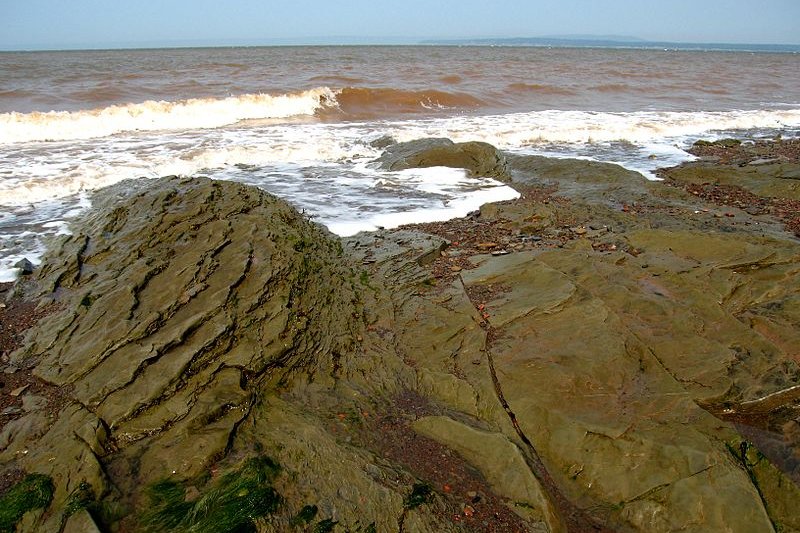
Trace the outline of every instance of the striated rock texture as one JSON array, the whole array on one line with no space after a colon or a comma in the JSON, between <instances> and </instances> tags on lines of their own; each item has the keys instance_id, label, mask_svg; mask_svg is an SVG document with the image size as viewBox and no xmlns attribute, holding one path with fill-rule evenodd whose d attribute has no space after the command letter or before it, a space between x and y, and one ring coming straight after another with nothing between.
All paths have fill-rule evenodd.
<instances>
[{"instance_id":1,"label":"striated rock texture","mask_svg":"<svg viewBox=\"0 0 800 533\"><path fill-rule=\"evenodd\" d=\"M203 179L180 180L172 177L119 192L109 191L94 198L99 210L46 261L38 278L43 291L61 301L66 309L46 319L34 333L20 357L38 358L37 375L53 384L73 386L75 398L101 416L119 438L131 440L165 426L190 411L199 391L211 388L217 380L245 383L277 368L279 374L302 371L311 375L321 367L327 370L352 344L360 310L340 244L283 202L251 188Z\"/></svg>"},{"instance_id":2,"label":"striated rock texture","mask_svg":"<svg viewBox=\"0 0 800 533\"><path fill-rule=\"evenodd\" d=\"M167 178L123 184L97 194L94 211L46 259L29 290L59 308L34 328L11 362L50 383L67 405L28 400L26 412L0 431L0 466L51 476L55 492L50 506L25 513L16 527L22 531L113 530L126 531L650 531L800 531L800 352L800 267L800 243L772 213L717 206L680 187L651 182L618 166L584 161L503 155L480 145L491 157L479 160L511 177L522 198L489 206L465 219L337 240L273 196L245 186L202 179ZM390 146L384 163L402 154L403 165L451 164L472 170L471 148L438 139ZM457 159L429 158L432 145L460 153Z\"/></svg>"},{"instance_id":3,"label":"striated rock texture","mask_svg":"<svg viewBox=\"0 0 800 533\"><path fill-rule=\"evenodd\" d=\"M123 185L100 193L94 199L98 209L47 257L37 279L43 296L59 302L60 310L41 321L15 359L21 366L35 361L35 375L55 385L68 388L74 401L41 439L63 450L46 468L57 476L75 474L57 487L68 493L82 480L89 480L97 494L109 490L98 460L117 450L117 461L126 474L145 484L170 474L194 477L226 453L241 421L247 416L265 383L286 381L299 374L310 380L316 372L333 373L342 354L351 349L361 322L361 305L353 286L354 278L338 241L281 201L253 188L201 179L164 178L158 181ZM73 448L86 458L75 473Z\"/></svg>"}]
</instances>

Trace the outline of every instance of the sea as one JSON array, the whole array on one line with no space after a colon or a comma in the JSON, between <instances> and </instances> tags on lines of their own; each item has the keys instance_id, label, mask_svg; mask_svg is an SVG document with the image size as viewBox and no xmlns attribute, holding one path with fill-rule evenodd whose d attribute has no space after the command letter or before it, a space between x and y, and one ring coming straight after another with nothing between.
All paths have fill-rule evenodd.
<instances>
[{"instance_id":1,"label":"sea","mask_svg":"<svg viewBox=\"0 0 800 533\"><path fill-rule=\"evenodd\" d=\"M373 163L381 153L379 140L407 141L427 137L444 137L457 141L485 141L511 153L583 158L616 163L641 173L642 179L657 179L653 170L693 159L685 150L697 139L797 137L800 133L800 54L774 52L483 45L479 46L302 46L24 52L0 52L0 281L11 281L19 274L14 265L24 257L37 264L50 238L69 233L70 221L91 207L92 191L127 179L150 179L166 175L203 176L252 184L283 198L338 235L462 216L488 202L515 198L516 191L494 180L470 177L462 170L438 167L389 173Z\"/></svg>"}]
</instances>

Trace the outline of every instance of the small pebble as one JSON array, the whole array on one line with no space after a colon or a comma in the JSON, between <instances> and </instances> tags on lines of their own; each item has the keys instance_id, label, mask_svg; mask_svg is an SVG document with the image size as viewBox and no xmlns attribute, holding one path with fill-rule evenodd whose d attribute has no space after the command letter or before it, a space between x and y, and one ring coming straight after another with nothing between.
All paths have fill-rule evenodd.
<instances>
[{"instance_id":1,"label":"small pebble","mask_svg":"<svg viewBox=\"0 0 800 533\"><path fill-rule=\"evenodd\" d=\"M29 385L25 385L23 386L18 388L10 392L10 396L17 397L29 387Z\"/></svg>"}]
</instances>

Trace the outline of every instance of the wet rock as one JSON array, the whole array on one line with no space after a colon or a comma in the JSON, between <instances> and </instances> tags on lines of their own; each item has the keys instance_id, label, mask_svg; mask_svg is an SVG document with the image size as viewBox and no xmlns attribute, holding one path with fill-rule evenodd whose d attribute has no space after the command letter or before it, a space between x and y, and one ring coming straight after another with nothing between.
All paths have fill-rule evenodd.
<instances>
[{"instance_id":1,"label":"wet rock","mask_svg":"<svg viewBox=\"0 0 800 533\"><path fill-rule=\"evenodd\" d=\"M800 201L800 164L788 162L778 163L767 163L741 167L737 165L716 165L701 161L685 164L664 172L666 176L681 183L700 184L718 184L726 186L736 186L762 197L777 197Z\"/></svg>"},{"instance_id":2,"label":"wet rock","mask_svg":"<svg viewBox=\"0 0 800 533\"><path fill-rule=\"evenodd\" d=\"M23 409L27 412L31 412L41 410L48 404L48 400L44 397L30 394L28 394L22 397L22 401Z\"/></svg>"},{"instance_id":3,"label":"wet rock","mask_svg":"<svg viewBox=\"0 0 800 533\"><path fill-rule=\"evenodd\" d=\"M29 387L29 385L25 385L12 390L9 394L10 396L15 397L19 396L21 394Z\"/></svg>"},{"instance_id":4,"label":"wet rock","mask_svg":"<svg viewBox=\"0 0 800 533\"><path fill-rule=\"evenodd\" d=\"M742 144L740 140L732 138L727 138L714 141L699 140L694 143L694 146L699 147L706 147L713 146L727 148L736 147Z\"/></svg>"},{"instance_id":5,"label":"wet rock","mask_svg":"<svg viewBox=\"0 0 800 533\"><path fill-rule=\"evenodd\" d=\"M63 529L63 533L100 533L100 530L97 526L90 513L85 509L81 509L69 516Z\"/></svg>"},{"instance_id":6,"label":"wet rock","mask_svg":"<svg viewBox=\"0 0 800 533\"><path fill-rule=\"evenodd\" d=\"M429 138L400 143L387 147L383 155L376 160L383 169L395 171L408 169L441 166L466 169L470 175L478 177L488 177L505 181L509 180L505 156L493 146L482 142L476 142L454 143L448 139L438 138Z\"/></svg>"},{"instance_id":7,"label":"wet rock","mask_svg":"<svg viewBox=\"0 0 800 533\"><path fill-rule=\"evenodd\" d=\"M447 445L468 459L482 471L491 485L499 494L516 502L531 514L530 519L547 522L550 530L557 530L562 527L556 511L552 509L537 480L526 466L524 454L511 442L501 435L476 430L445 417L426 417L414 422L415 430ZM542 515L536 512L544 509ZM478 497L475 492L472 498Z\"/></svg>"},{"instance_id":8,"label":"wet rock","mask_svg":"<svg viewBox=\"0 0 800 533\"><path fill-rule=\"evenodd\" d=\"M264 379L287 379L297 372L307 376L331 371L339 357L352 347L359 325L360 305L354 289L357 281L338 241L283 202L254 188L203 179L166 178L140 185L127 183L94 196L98 209L80 225L45 260L35 279L44 298L59 302L60 310L42 320L22 350L12 355L14 361L38 361L34 374L51 383L70 387L76 399L104 422L118 446L117 460L124 463L128 454L137 456L137 474L117 481L130 488L173 474L186 477L197 475L227 448L238 424L248 414L254 399L253 386ZM48 434L51 441L70 441L57 424Z\"/></svg>"},{"instance_id":9,"label":"wet rock","mask_svg":"<svg viewBox=\"0 0 800 533\"><path fill-rule=\"evenodd\" d=\"M383 149L394 144L397 142L394 138L389 135L384 135L374 140L369 143L371 147L379 149Z\"/></svg>"},{"instance_id":10,"label":"wet rock","mask_svg":"<svg viewBox=\"0 0 800 533\"><path fill-rule=\"evenodd\" d=\"M28 258L23 258L14 264L13 267L19 269L21 275L29 275L33 273L35 269L35 267L32 262L27 259Z\"/></svg>"},{"instance_id":11,"label":"wet rock","mask_svg":"<svg viewBox=\"0 0 800 533\"><path fill-rule=\"evenodd\" d=\"M333 515L343 529L390 531L413 531L452 531L480 525L489 501L506 501L524 530L755 531L797 528L798 494L788 478L793 463L771 463L769 457L791 457L797 437L795 386L799 386L800 305L796 294L800 245L779 228L740 226L702 213L697 198L613 165L509 155L509 165L521 188L559 187L549 204L535 200L483 206L478 220L497 231L473 241L487 246L441 255L447 240L411 230L357 235L340 243L272 196L237 184L172 178L110 189L94 201L100 207L52 252L36 276L42 294L64 306L32 331L25 349L13 355L13 364L36 364L35 373L79 399L50 420L45 408L23 413L0 432L0 462L53 475L57 490L51 510L26 522L27 531L58 529L69 488L84 479L109 501L141 502L148 483L165 477L183 483L185 498L201 500L208 474L225 477L242 458L266 453L282 466L277 485L286 501L268 521L274 531L291 530L302 509L316 508L321 521ZM432 501L408 511L405 505L411 488L456 458L486 480L480 486L456 487L446 479ZM765 412L771 416L758 420L784 438L741 448L741 428L724 417ZM379 445L387 425L414 445L393 456ZM507 255L491 255L515 241L537 244ZM440 267L459 274L432 283L431 272ZM586 227L584 239L566 238Z\"/></svg>"}]
</instances>

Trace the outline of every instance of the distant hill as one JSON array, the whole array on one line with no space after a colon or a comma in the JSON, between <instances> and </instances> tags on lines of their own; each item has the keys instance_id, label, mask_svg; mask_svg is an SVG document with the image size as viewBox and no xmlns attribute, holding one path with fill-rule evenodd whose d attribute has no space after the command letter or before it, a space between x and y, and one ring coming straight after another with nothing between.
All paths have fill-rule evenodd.
<instances>
[{"instance_id":1,"label":"distant hill","mask_svg":"<svg viewBox=\"0 0 800 533\"><path fill-rule=\"evenodd\" d=\"M609 35L571 35L569 36L558 36L468 39L427 40L419 43L429 45L482 46L522 46L545 47L582 47L683 50L732 51L779 52L800 53L800 45L784 44L750 44L728 43L690 43L659 41L649 41L633 37Z\"/></svg>"}]
</instances>

